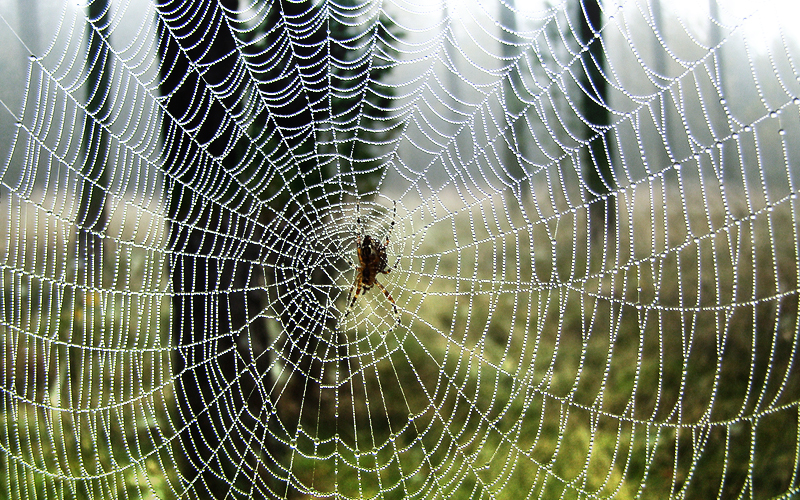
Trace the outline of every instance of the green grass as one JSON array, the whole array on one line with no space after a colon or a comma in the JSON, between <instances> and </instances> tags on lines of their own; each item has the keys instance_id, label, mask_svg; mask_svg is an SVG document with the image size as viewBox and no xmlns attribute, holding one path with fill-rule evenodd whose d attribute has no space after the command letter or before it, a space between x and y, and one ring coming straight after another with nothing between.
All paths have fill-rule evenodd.
<instances>
[{"instance_id":1,"label":"green grass","mask_svg":"<svg viewBox=\"0 0 800 500\"><path fill-rule=\"evenodd\" d=\"M149 249L163 228L152 213L128 209L128 217L112 217L105 246L108 268L102 289L88 293L59 285L75 272L68 259L69 224L49 213L47 203L58 206L56 200L45 200L40 207L11 199L8 225L1 229L7 246L1 250L16 272L3 273L3 348L4 404L0 417L0 498L175 498L172 489L177 482L169 409L173 406L169 355L169 298L164 292L163 254Z\"/></svg>"},{"instance_id":2,"label":"green grass","mask_svg":"<svg viewBox=\"0 0 800 500\"><path fill-rule=\"evenodd\" d=\"M388 312L380 294L370 294L356 311L359 362L351 383L339 391L338 419L322 414L316 427L305 427L286 459L297 482L321 496L401 498L409 496L464 498L667 498L772 498L796 488L800 375L793 367L798 333L796 201L778 204L770 211L729 199L727 211L721 197L698 185L684 189L686 211L672 186L666 197L648 190L630 193L620 206L619 240L606 255L586 255L586 221L580 211L529 226L519 213L505 214L498 198L455 213L417 212L401 219L391 251L403 254L399 270L385 280L404 312L401 326L386 335ZM175 450L168 296L107 294L92 298L88 307L70 310L68 299L32 281L27 287L41 302L9 323L25 327L2 332L10 345L29 343L47 366L44 389L24 386L26 403L14 403L0 416L1 490L27 498L174 498L181 491ZM116 252L114 289L163 290L164 275L146 275L159 258L140 247ZM20 282L5 277L5 290L20 290ZM648 209L651 198L666 200L665 206ZM29 270L42 275L41 261Z\"/></svg>"}]
</instances>

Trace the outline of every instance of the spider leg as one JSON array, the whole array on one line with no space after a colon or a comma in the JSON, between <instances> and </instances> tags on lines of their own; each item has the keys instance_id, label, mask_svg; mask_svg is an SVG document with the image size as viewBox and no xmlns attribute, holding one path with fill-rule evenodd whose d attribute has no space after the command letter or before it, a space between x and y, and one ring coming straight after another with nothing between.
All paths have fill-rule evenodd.
<instances>
[{"instance_id":1,"label":"spider leg","mask_svg":"<svg viewBox=\"0 0 800 500\"><path fill-rule=\"evenodd\" d=\"M389 230L386 235L384 243L384 247L388 246L390 240L390 236L393 230L395 224L396 214L396 201L393 201L393 211L392 220L390 224ZM401 255L398 255L396 260L393 266L382 271L379 271L385 274L389 274L392 270L397 268L400 260Z\"/></svg>"},{"instance_id":2,"label":"spider leg","mask_svg":"<svg viewBox=\"0 0 800 500\"><path fill-rule=\"evenodd\" d=\"M389 244L389 238L395 225L396 215L396 201L393 201L393 209L392 220L390 224L390 226L385 238L384 246Z\"/></svg>"},{"instance_id":3,"label":"spider leg","mask_svg":"<svg viewBox=\"0 0 800 500\"><path fill-rule=\"evenodd\" d=\"M348 306L345 312L344 317L348 316L352 309L354 304L361 293L362 289L362 285L360 275L352 287L348 296ZM355 290L355 293L352 292Z\"/></svg>"},{"instance_id":4,"label":"spider leg","mask_svg":"<svg viewBox=\"0 0 800 500\"><path fill-rule=\"evenodd\" d=\"M396 269L399 264L401 256L398 255L398 256L393 266L382 271L380 271L384 274L389 274L392 270Z\"/></svg>"},{"instance_id":5,"label":"spider leg","mask_svg":"<svg viewBox=\"0 0 800 500\"><path fill-rule=\"evenodd\" d=\"M395 324L399 324L400 320L399 312L398 311L395 300L393 299L391 295L388 291L381 283L376 280L375 283L383 293L387 299L391 302L393 308L395 320Z\"/></svg>"},{"instance_id":6,"label":"spider leg","mask_svg":"<svg viewBox=\"0 0 800 500\"><path fill-rule=\"evenodd\" d=\"M360 217L360 203L357 202L356 207L356 220L357 228L356 232L357 238L357 248L360 248L362 240L363 228Z\"/></svg>"},{"instance_id":7,"label":"spider leg","mask_svg":"<svg viewBox=\"0 0 800 500\"><path fill-rule=\"evenodd\" d=\"M357 282L354 282L351 286L347 297L346 304L348 304L348 309L351 302L352 297L356 288Z\"/></svg>"}]
</instances>

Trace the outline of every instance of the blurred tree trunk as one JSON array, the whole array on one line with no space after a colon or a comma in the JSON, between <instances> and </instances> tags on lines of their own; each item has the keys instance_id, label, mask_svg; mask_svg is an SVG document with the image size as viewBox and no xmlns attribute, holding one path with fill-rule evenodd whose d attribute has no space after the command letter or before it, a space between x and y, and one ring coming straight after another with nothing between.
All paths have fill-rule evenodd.
<instances>
[{"instance_id":1,"label":"blurred tree trunk","mask_svg":"<svg viewBox=\"0 0 800 500\"><path fill-rule=\"evenodd\" d=\"M463 85L458 63L461 57L458 50L457 33L451 19L450 9L447 2L442 2L442 20L449 31L449 37L444 41L446 53L449 63L445 71L446 90L450 98L447 104L453 108L448 114L453 123L449 133L455 136L455 145L461 156L462 163L455 167L464 169L472 158L473 153L471 144L472 139L464 129L466 128L462 123L465 117L460 112L464 107L459 103L464 100L465 89Z\"/></svg>"},{"instance_id":2,"label":"blurred tree trunk","mask_svg":"<svg viewBox=\"0 0 800 500\"><path fill-rule=\"evenodd\" d=\"M104 274L104 233L107 223L105 200L108 187L108 151L109 133L104 127L107 122L109 111L109 74L111 70L109 62L109 47L105 38L108 32L109 7L108 0L96 0L87 6L87 19L86 30L88 37L86 60L86 112L81 141L83 160L80 170L78 190L78 211L76 215L77 238L76 273L76 290L73 299L74 314L77 320L68 343L75 346L68 349L70 384L75 410L90 402L80 396L84 382L84 370L92 351L85 348L94 344L94 332L99 313Z\"/></svg>"},{"instance_id":3,"label":"blurred tree trunk","mask_svg":"<svg viewBox=\"0 0 800 500\"><path fill-rule=\"evenodd\" d=\"M604 74L605 64L605 54L601 36L599 30L602 24L602 12L600 0L584 0L579 14L580 34L580 45L589 48L582 53L582 61L584 72L581 83L584 93L582 106L584 119L586 120L585 137L590 140L587 153L583 160L587 197L589 203L590 233L592 243L599 249L605 237L605 245L614 245L616 231L614 198L607 195L616 187L608 152L610 147L607 131L610 126L611 118L609 108L608 83Z\"/></svg>"},{"instance_id":4,"label":"blurred tree trunk","mask_svg":"<svg viewBox=\"0 0 800 500\"><path fill-rule=\"evenodd\" d=\"M720 47L714 51L714 61L716 65L716 72L719 95L723 99L725 95L725 85L724 83L725 65L722 48L723 37L720 19L719 5L718 0L709 0L709 23L710 41L709 45L712 47Z\"/></svg>"},{"instance_id":5,"label":"blurred tree trunk","mask_svg":"<svg viewBox=\"0 0 800 500\"><path fill-rule=\"evenodd\" d=\"M77 263L79 283L90 289L99 289L102 285L103 257L103 239L100 234L105 230L107 218L105 211L105 198L108 187L107 163L108 155L108 132L104 127L109 111L109 48L104 38L107 34L109 13L108 0L96 0L87 6L87 16L89 39L87 50L87 99L86 110L87 114L82 136L84 157L81 171L82 175L79 194L79 211L77 216L78 236L78 259Z\"/></svg>"},{"instance_id":6,"label":"blurred tree trunk","mask_svg":"<svg viewBox=\"0 0 800 500\"><path fill-rule=\"evenodd\" d=\"M262 235L258 234L254 221L241 214L251 213L252 202L231 179L240 161L246 141L232 117L240 106L241 87L229 88L242 66L224 11L237 12L238 0L204 1L181 0L157 5L162 95L166 97L163 132L169 230L170 267L172 287L175 394L180 432L178 455L186 457L181 467L189 498L262 498L279 495L282 488L274 478L279 473L280 451L269 438L263 388L272 386L266 352L266 324L254 319L260 314L263 301L256 283Z\"/></svg>"},{"instance_id":7,"label":"blurred tree trunk","mask_svg":"<svg viewBox=\"0 0 800 500\"><path fill-rule=\"evenodd\" d=\"M326 243L308 238L315 233L314 227L320 225L319 210L310 208L325 202L325 171L314 154L320 145L316 144L315 123L327 123L331 118L327 104L328 80L317 76L328 72L327 59L330 49L326 43L328 24L314 22L319 13L311 0L297 0L276 5L273 18L268 20L268 31L292 40L300 34L289 30L302 29L303 43L293 44L291 53L278 66L274 63L271 81L261 83L261 90L278 95L285 92L288 77L294 76L303 80L303 91L296 97L274 105L271 110L284 141L281 147L287 147L293 159L283 168L297 174L284 176L295 180L288 185L277 185L290 198L262 214L262 224L280 232L280 242L268 254L270 285L277 291L274 309L278 312L282 329L277 344L287 378L272 387L272 397L280 424L272 427L281 439L296 440L304 419L314 428L314 419L323 419L323 427L333 419L333 411L320 410L323 399L321 384L325 377L325 365L321 362L319 352L325 340L334 343L335 339L325 339L326 332L334 331L331 311L321 306L333 302L326 292L334 289L332 277L336 274L323 262L307 267L297 261L298 253L318 254ZM287 224L287 214L306 213ZM260 57L274 58L273 52L265 51ZM296 491L289 489L287 493L297 495Z\"/></svg>"},{"instance_id":8,"label":"blurred tree trunk","mask_svg":"<svg viewBox=\"0 0 800 500\"><path fill-rule=\"evenodd\" d=\"M657 169L662 169L669 165L672 159L676 159L681 154L674 150L677 146L672 129L674 118L670 104L671 93L667 90L659 93L659 99L654 110L656 127L660 132L664 143L664 153L661 158L662 164L653 167ZM671 83L668 73L668 53L661 43L667 39L666 27L663 20L663 12L661 0L652 0L651 5L653 19L656 31L659 37L653 37L653 50L655 65L654 69L657 74L657 83L664 88Z\"/></svg>"},{"instance_id":9,"label":"blurred tree trunk","mask_svg":"<svg viewBox=\"0 0 800 500\"><path fill-rule=\"evenodd\" d=\"M525 143L530 133L526 127L526 121L524 116L525 106L521 96L525 94L524 86L518 60L520 53L520 47L523 42L518 34L517 15L514 0L500 0L499 4L501 31L501 51L504 64L509 66L509 71L503 83L504 100L507 128L505 134L506 144L502 151L503 169L513 185L511 192L512 196L507 197L509 208L518 207L530 194L530 188L528 176L525 166Z\"/></svg>"},{"instance_id":10,"label":"blurred tree trunk","mask_svg":"<svg viewBox=\"0 0 800 500\"><path fill-rule=\"evenodd\" d=\"M713 54L714 56L711 60L715 66L711 74L716 76L715 87L714 91L718 94L718 104L712 106L711 125L714 137L720 139L727 136L733 132L729 123L726 107L726 68L723 45L723 35L719 7L719 0L709 0L709 46L715 48ZM730 168L726 168L725 159L730 157L735 158L739 155L736 145L729 141L724 141L722 149L717 150L722 157L715 164L715 169L721 169L720 176L730 183L737 182L742 182L739 176L738 161L729 162Z\"/></svg>"}]
</instances>

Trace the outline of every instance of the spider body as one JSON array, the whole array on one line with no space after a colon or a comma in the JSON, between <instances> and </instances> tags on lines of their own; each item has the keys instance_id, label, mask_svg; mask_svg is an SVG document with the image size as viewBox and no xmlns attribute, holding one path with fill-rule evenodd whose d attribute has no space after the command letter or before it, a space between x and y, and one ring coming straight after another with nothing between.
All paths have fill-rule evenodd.
<instances>
[{"instance_id":1,"label":"spider body","mask_svg":"<svg viewBox=\"0 0 800 500\"><path fill-rule=\"evenodd\" d=\"M395 318L395 323L399 322L399 313L395 302L388 290L377 280L378 274L389 274L396 266L389 267L388 262L387 247L391 233L395 223L396 208L393 209L393 216L389 231L383 241L370 235L362 235L363 229L360 218L360 208L357 204L357 222L358 230L356 240L356 249L358 260L354 284L351 286L347 301L348 306L344 316L347 317L351 311L356 301L361 294L370 290L373 286L377 286L392 305Z\"/></svg>"},{"instance_id":2,"label":"spider body","mask_svg":"<svg viewBox=\"0 0 800 500\"><path fill-rule=\"evenodd\" d=\"M364 291L366 291L377 283L377 274L387 274L392 270L388 268L388 259L386 246L369 235L365 235L361 243L357 248L359 255L359 260L361 275L361 281Z\"/></svg>"}]
</instances>

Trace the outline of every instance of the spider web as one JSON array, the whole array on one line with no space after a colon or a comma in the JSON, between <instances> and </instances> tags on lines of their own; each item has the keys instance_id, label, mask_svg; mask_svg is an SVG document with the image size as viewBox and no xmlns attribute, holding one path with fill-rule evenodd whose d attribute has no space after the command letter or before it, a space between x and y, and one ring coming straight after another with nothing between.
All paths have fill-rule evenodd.
<instances>
[{"instance_id":1,"label":"spider web","mask_svg":"<svg viewBox=\"0 0 800 500\"><path fill-rule=\"evenodd\" d=\"M790 497L800 491L798 336L800 74L796 7L772 1L750 6L648 1L603 2L600 20L587 19L590 2L222 1L18 2L0 3L2 165L0 169L1 329L0 497L5 498L743 498ZM376 276L398 307L400 322L378 285L360 295L346 317L346 300L362 263L355 252L359 233L385 243L389 273Z\"/></svg>"}]
</instances>

